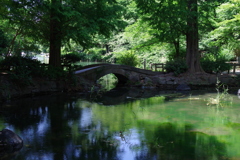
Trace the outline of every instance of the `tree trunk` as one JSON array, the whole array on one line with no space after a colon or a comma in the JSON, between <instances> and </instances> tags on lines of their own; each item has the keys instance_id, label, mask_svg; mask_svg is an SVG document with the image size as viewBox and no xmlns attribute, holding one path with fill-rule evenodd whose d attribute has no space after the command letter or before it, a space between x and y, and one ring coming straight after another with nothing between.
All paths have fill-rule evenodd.
<instances>
[{"instance_id":1,"label":"tree trunk","mask_svg":"<svg viewBox=\"0 0 240 160\"><path fill-rule=\"evenodd\" d=\"M179 40L177 40L173 42L175 49L175 54L174 58L177 58L175 59L180 58L181 58L180 51L180 44Z\"/></svg>"},{"instance_id":2,"label":"tree trunk","mask_svg":"<svg viewBox=\"0 0 240 160\"><path fill-rule=\"evenodd\" d=\"M7 56L11 56L12 52L14 48L14 46L17 36L19 36L21 33L21 27L19 27L16 31L16 33L11 41L10 46L8 48L6 57Z\"/></svg>"},{"instance_id":3,"label":"tree trunk","mask_svg":"<svg viewBox=\"0 0 240 160\"><path fill-rule=\"evenodd\" d=\"M203 72L203 70L200 64L200 57L198 39L198 13L197 4L197 0L188 0L188 9L189 15L187 18L187 20L188 30L186 34L187 52L186 60L188 67L188 72L192 73L199 72Z\"/></svg>"},{"instance_id":4,"label":"tree trunk","mask_svg":"<svg viewBox=\"0 0 240 160\"><path fill-rule=\"evenodd\" d=\"M56 12L58 11L61 5L61 0L52 0L51 14L50 17L50 38L49 61L49 65L56 67L60 67L61 65L61 59L60 61L61 53L61 38L62 40L61 29L62 28L61 26L60 15Z\"/></svg>"}]
</instances>

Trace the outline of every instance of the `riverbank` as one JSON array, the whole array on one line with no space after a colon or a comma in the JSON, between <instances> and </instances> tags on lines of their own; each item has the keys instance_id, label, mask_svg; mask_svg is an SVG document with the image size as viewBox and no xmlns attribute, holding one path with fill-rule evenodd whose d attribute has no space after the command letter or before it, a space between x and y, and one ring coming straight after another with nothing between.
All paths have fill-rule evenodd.
<instances>
[{"instance_id":1,"label":"riverbank","mask_svg":"<svg viewBox=\"0 0 240 160\"><path fill-rule=\"evenodd\" d=\"M58 92L62 89L60 88L64 88L63 83L60 81L53 81L41 79L32 79L30 84L23 84L16 81L13 81L8 74L0 74L0 102L6 101L11 99L16 98L27 96L33 96L38 94L42 94L54 92Z\"/></svg>"},{"instance_id":2,"label":"riverbank","mask_svg":"<svg viewBox=\"0 0 240 160\"><path fill-rule=\"evenodd\" d=\"M215 87L217 83L218 82L222 83L230 87L238 87L240 83L239 80L240 77L235 74L216 74L200 73L196 73L192 74L188 73L184 73L177 76L173 76L175 75L172 73L167 73L169 74L164 74L159 76L153 77L151 79L153 84L160 88L165 88L166 86L170 86L170 88L175 89L177 89L173 87L175 86L175 87L179 85L184 84L188 85L191 89L198 89L204 87Z\"/></svg>"},{"instance_id":3,"label":"riverbank","mask_svg":"<svg viewBox=\"0 0 240 160\"><path fill-rule=\"evenodd\" d=\"M238 88L240 83L239 78L236 74L211 74L201 73L191 74L185 73L180 75L176 77L171 73L166 74L160 74L156 76L152 76L144 77L140 78L133 82L128 83L129 87L156 88L162 90L197 90L205 88L215 88L217 81L219 81L224 84L230 88L234 88L234 89ZM0 102L6 101L15 98L30 96L34 96L42 94L49 94L55 92L81 92L86 93L93 89L92 88L93 84L91 84L87 81L83 79L73 82L69 82L62 80L51 80L36 78L31 80L31 83L27 85L23 85L16 82L12 81L8 74L0 74Z\"/></svg>"}]
</instances>

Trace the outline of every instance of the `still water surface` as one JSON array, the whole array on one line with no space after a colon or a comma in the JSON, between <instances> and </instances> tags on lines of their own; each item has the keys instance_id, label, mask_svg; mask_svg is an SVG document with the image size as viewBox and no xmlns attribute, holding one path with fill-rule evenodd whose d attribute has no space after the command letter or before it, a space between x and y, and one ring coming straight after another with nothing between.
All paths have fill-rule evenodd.
<instances>
[{"instance_id":1,"label":"still water surface","mask_svg":"<svg viewBox=\"0 0 240 160\"><path fill-rule=\"evenodd\" d=\"M220 97L222 101L217 101L218 94L214 93L197 93L175 94L173 95L162 91L132 90L123 89L115 92L111 91L97 98L93 95L89 96L84 96L80 94L60 94L16 100L3 105L0 109L1 113L0 118L0 129L7 128L12 130L18 134L24 141L24 147L11 159L22 160L199 160L240 159L240 100L237 95L230 95L227 97Z\"/></svg>"}]
</instances>

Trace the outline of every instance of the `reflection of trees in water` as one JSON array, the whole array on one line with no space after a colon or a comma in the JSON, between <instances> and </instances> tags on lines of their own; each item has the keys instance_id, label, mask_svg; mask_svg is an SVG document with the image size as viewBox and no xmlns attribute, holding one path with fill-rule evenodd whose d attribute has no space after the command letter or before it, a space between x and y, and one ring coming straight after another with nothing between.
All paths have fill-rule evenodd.
<instances>
[{"instance_id":1,"label":"reflection of trees in water","mask_svg":"<svg viewBox=\"0 0 240 160\"><path fill-rule=\"evenodd\" d=\"M59 107L64 106L64 105L69 103L70 104L75 100L70 97L65 95L58 96L54 95L52 96L45 96L37 98L29 98L17 100L10 103L10 107L5 107L3 108L4 112L3 113L5 121L6 122L11 125L12 125L17 129L23 130L42 121L42 119L43 115L48 114L50 108L58 103L60 104Z\"/></svg>"},{"instance_id":2,"label":"reflection of trees in water","mask_svg":"<svg viewBox=\"0 0 240 160\"><path fill-rule=\"evenodd\" d=\"M72 150L69 152L64 152L68 154L66 154L67 159L93 159L93 160L97 159L99 160L116 159L116 153L117 155L116 146L112 144L109 140L109 135L106 137L100 137L96 138L95 136L91 138L89 138L87 134L83 134L85 135L79 135L77 139L77 146L72 144L67 145L70 146L72 146Z\"/></svg>"},{"instance_id":3,"label":"reflection of trees in water","mask_svg":"<svg viewBox=\"0 0 240 160\"><path fill-rule=\"evenodd\" d=\"M145 159L142 157L153 157L157 152L159 157L156 159L172 159L176 160L189 159L193 160L194 159L221 159L226 152L226 147L224 143L220 142L213 136L208 135L201 133L192 132L188 131L192 128L191 125L180 126L176 124L168 123L159 124L153 128L153 126L145 122L145 130L144 134L147 141L146 143L149 145L149 152L141 152L137 159ZM146 145L144 142L142 145Z\"/></svg>"},{"instance_id":4,"label":"reflection of trees in water","mask_svg":"<svg viewBox=\"0 0 240 160\"><path fill-rule=\"evenodd\" d=\"M106 132L102 131L101 126L97 126L92 123L81 125L81 117L83 113L83 109L77 106L76 105L76 98L69 97L65 95L60 95L56 96L49 96L40 98L15 101L7 110L4 110L4 118L7 123L7 127L15 128L15 130L21 130L20 136L24 139L24 147L15 159L38 159L40 156L44 159L54 159L58 160L67 158L68 159L86 159L87 156L90 159L115 159L116 155L116 145L113 145L108 141L111 136L110 134L99 134ZM92 131L95 127L97 131Z\"/></svg>"},{"instance_id":5,"label":"reflection of trees in water","mask_svg":"<svg viewBox=\"0 0 240 160\"><path fill-rule=\"evenodd\" d=\"M116 150L116 147L110 145L103 140L111 136L109 135L105 135L99 134L105 132L98 132L102 130L95 125L97 124L90 123L84 124L86 125L81 125L81 117L83 114L83 110L71 104L59 106L62 104L55 103L56 108L53 107L49 108L51 120L51 130L50 134L52 149L54 153L54 159L58 160L59 159L63 159L67 156L67 159L114 159ZM67 110L68 112L63 108L67 105L70 109ZM71 118L71 114L75 116L75 118ZM76 115L76 109L79 109L77 113Z\"/></svg>"}]
</instances>

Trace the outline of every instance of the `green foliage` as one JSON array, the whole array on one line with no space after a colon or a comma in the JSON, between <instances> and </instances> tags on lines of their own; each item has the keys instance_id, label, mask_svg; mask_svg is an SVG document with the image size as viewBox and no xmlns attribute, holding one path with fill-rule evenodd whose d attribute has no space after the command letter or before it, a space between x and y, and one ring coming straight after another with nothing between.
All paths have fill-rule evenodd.
<instances>
[{"instance_id":1,"label":"green foliage","mask_svg":"<svg viewBox=\"0 0 240 160\"><path fill-rule=\"evenodd\" d=\"M102 60L102 56L107 52L103 49L99 48L91 48L93 49L89 49L86 56L88 57L86 58L90 61L101 61Z\"/></svg>"},{"instance_id":2,"label":"green foliage","mask_svg":"<svg viewBox=\"0 0 240 160\"><path fill-rule=\"evenodd\" d=\"M58 67L50 66L48 66L47 70L44 71L43 76L48 79L58 80L61 79L65 79L67 75L66 71L65 71L62 69Z\"/></svg>"},{"instance_id":3,"label":"green foliage","mask_svg":"<svg viewBox=\"0 0 240 160\"><path fill-rule=\"evenodd\" d=\"M175 1L175 3L166 1L165 0L160 3L156 1L152 0L148 1L138 0L136 0L137 6L140 10L141 13L144 14L143 19L148 22L151 27L155 30L154 33L155 37L159 39L160 42L164 42L173 43L177 42L180 39L182 32L186 27L186 23L185 23L187 11L186 13L186 3L182 1L179 2Z\"/></svg>"},{"instance_id":4,"label":"green foliage","mask_svg":"<svg viewBox=\"0 0 240 160\"><path fill-rule=\"evenodd\" d=\"M171 51L167 54L169 55L167 55L169 60L174 59L178 59L187 57L186 56L186 49L180 48L179 47L179 52L177 56L176 54L176 50L173 50L173 47L168 49Z\"/></svg>"},{"instance_id":5,"label":"green foliage","mask_svg":"<svg viewBox=\"0 0 240 160\"><path fill-rule=\"evenodd\" d=\"M159 40L153 36L154 32L151 32L151 28L147 23L139 22L141 21L136 21L136 22L126 27L125 31L120 33L116 35L109 41L109 45L110 45L114 53L121 53L126 52L130 49L135 50L137 53L139 61L140 60L146 60L147 64L154 63L164 63L166 59L167 55L173 47L170 48L168 43L159 43ZM105 57L110 58L110 62L114 62L115 57L118 57L118 55L109 53ZM149 65L146 66L149 67Z\"/></svg>"},{"instance_id":6,"label":"green foliage","mask_svg":"<svg viewBox=\"0 0 240 160\"><path fill-rule=\"evenodd\" d=\"M48 79L62 79L66 77L66 71L64 71L60 68L57 68L50 66L43 65L38 61L33 60L29 58L22 57L18 57L14 56L15 57L7 57L3 60L0 63L0 68L6 71L10 76L13 81L23 85L30 85L32 82L32 78L36 77L40 77Z\"/></svg>"},{"instance_id":7,"label":"green foliage","mask_svg":"<svg viewBox=\"0 0 240 160\"><path fill-rule=\"evenodd\" d=\"M115 63L115 59L116 59L115 55L112 53L108 53L104 55L103 54L102 59L104 62Z\"/></svg>"},{"instance_id":8,"label":"green foliage","mask_svg":"<svg viewBox=\"0 0 240 160\"><path fill-rule=\"evenodd\" d=\"M116 87L116 86L118 82L118 81L117 77L113 74L108 74L100 78L97 82L97 83L101 85L101 91L108 91Z\"/></svg>"},{"instance_id":9,"label":"green foliage","mask_svg":"<svg viewBox=\"0 0 240 160\"><path fill-rule=\"evenodd\" d=\"M118 57L117 58L117 63L120 64L132 66L134 67L138 65L139 63L139 61L137 57L134 53L133 51L128 51L124 53L120 53L122 54Z\"/></svg>"},{"instance_id":10,"label":"green foliage","mask_svg":"<svg viewBox=\"0 0 240 160\"><path fill-rule=\"evenodd\" d=\"M165 68L168 73L173 72L175 76L176 76L187 71L188 68L185 60L183 59L175 59L173 60L167 61Z\"/></svg>"},{"instance_id":11,"label":"green foliage","mask_svg":"<svg viewBox=\"0 0 240 160\"><path fill-rule=\"evenodd\" d=\"M20 57L14 56L12 57L7 57L3 60L0 62L0 66L4 68L6 68L12 71L16 74L18 74L22 72L23 70L27 70L24 72L29 72L29 74L33 75L37 75L41 73L40 68L40 62L38 61L36 61L26 57Z\"/></svg>"},{"instance_id":12,"label":"green foliage","mask_svg":"<svg viewBox=\"0 0 240 160\"><path fill-rule=\"evenodd\" d=\"M212 19L215 15L215 8L220 2L216 0L203 1L191 0L186 1L180 0L175 0L171 1L165 0L158 1L154 0L135 0L140 11L143 16L144 21L147 21L151 27L155 31L151 33L155 36L154 37L158 38L159 42L164 42L171 43L175 47L176 57L180 57L180 44L183 37L185 38L187 55L187 64L189 67L189 71L193 72L196 71L201 71L201 66L196 66L200 60L198 54L198 45L191 45L194 44L198 44L199 39L197 38L199 34L199 30L204 31L211 29L213 26ZM191 55L196 55L195 57L190 59ZM194 63L196 65L191 65Z\"/></svg>"},{"instance_id":13,"label":"green foliage","mask_svg":"<svg viewBox=\"0 0 240 160\"><path fill-rule=\"evenodd\" d=\"M6 57L5 59L0 62L0 66L1 68L6 70L10 75L12 79L13 80L22 84L30 84L31 82L32 76L38 76L42 74L42 68L40 68L40 63L39 61L35 61L28 58L20 57Z\"/></svg>"},{"instance_id":14,"label":"green foliage","mask_svg":"<svg viewBox=\"0 0 240 160\"><path fill-rule=\"evenodd\" d=\"M81 1L69 0L62 3L58 0L50 1L24 1L2 1L0 9L4 10L5 12L3 17L10 22L9 26L15 30L12 35L11 39L16 40L20 43L24 42L26 45L26 39L30 39L33 42L47 46L51 45L51 48L56 48L50 51L50 60L49 62L56 66L60 65L60 61L55 61L60 59L61 46L69 44L70 40L74 41L85 49L92 47L95 43L95 39L96 35L103 35L108 38L112 35L112 31L118 31L125 27L126 23L122 17L125 10L125 6L121 5L115 1L110 0L90 1ZM92 59L96 59L96 57L92 57ZM7 10L3 8L8 8Z\"/></svg>"},{"instance_id":15,"label":"green foliage","mask_svg":"<svg viewBox=\"0 0 240 160\"><path fill-rule=\"evenodd\" d=\"M225 57L220 57L216 58L212 56L207 56L201 59L201 65L204 71L208 73L217 73L231 69L231 65L227 63L226 64L227 60Z\"/></svg>"},{"instance_id":16,"label":"green foliage","mask_svg":"<svg viewBox=\"0 0 240 160\"><path fill-rule=\"evenodd\" d=\"M239 0L231 0L225 3L224 3L217 8L216 12L217 17L217 21L215 29L211 32L212 39L214 44L219 46L223 46L223 44L225 48L227 47L233 50L239 48L239 44L240 20L240 13L239 15L240 9L240 4Z\"/></svg>"},{"instance_id":17,"label":"green foliage","mask_svg":"<svg viewBox=\"0 0 240 160\"><path fill-rule=\"evenodd\" d=\"M115 1L108 0L92 1L78 1L70 0L60 4L60 1L54 1L57 5L52 7L52 1L24 1L3 1L0 6L1 12L0 18L1 28L6 38L12 42L9 48L11 53L20 53L23 51L30 51L37 50L39 46L49 47L50 24L50 11L54 11L56 21L60 24L55 29L57 35L61 30L62 48L68 48L67 52L80 54L81 60L97 61L101 60L109 62L115 62L116 56L112 52L124 52L129 50L133 50L137 51L139 60L146 60L147 64L154 63L164 63L167 58L172 59L185 56L185 37L186 33L189 29L186 22L188 17L196 13L190 13L187 9L187 1L177 0L170 1L164 0L160 1L150 0L146 1L142 0L130 1L121 0ZM216 7L223 1L212 0L207 1L199 1L197 5L199 10L198 16L199 20L198 24L201 42L206 33L208 34L210 30L217 27L215 34L210 38L208 37L207 47L202 48L205 50L211 44L218 46L234 42L230 49L234 50L238 45L239 27L239 1L231 0L218 7L217 11L215 12ZM75 61L77 57L66 57L68 63ZM0 41L2 40L0 32ZM86 54L84 51L90 51Z\"/></svg>"}]
</instances>

